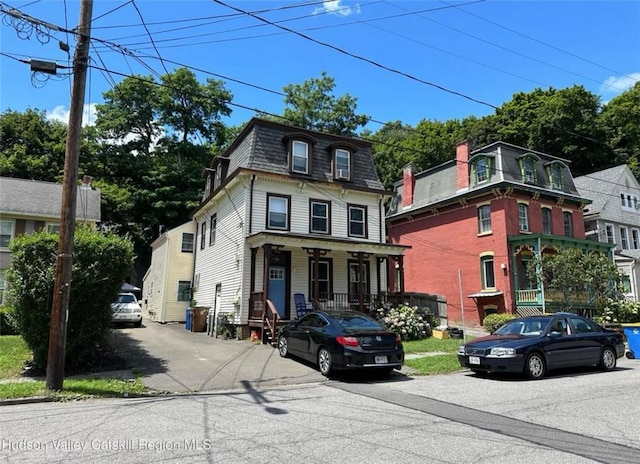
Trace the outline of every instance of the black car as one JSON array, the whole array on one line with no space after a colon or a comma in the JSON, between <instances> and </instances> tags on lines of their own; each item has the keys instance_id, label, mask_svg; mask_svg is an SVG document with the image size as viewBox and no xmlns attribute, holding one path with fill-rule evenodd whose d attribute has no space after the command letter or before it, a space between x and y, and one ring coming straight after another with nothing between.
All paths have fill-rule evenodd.
<instances>
[{"instance_id":1,"label":"black car","mask_svg":"<svg viewBox=\"0 0 640 464\"><path fill-rule=\"evenodd\" d=\"M602 370L609 371L616 367L617 359L624 355L624 339L621 333L603 328L594 322L578 315L567 313L555 313L557 314L526 317L511 320L490 335L476 339L460 347L458 353L459 363L477 373L503 372L523 374L532 379L542 379L548 370L580 366L599 366Z\"/></svg>"},{"instance_id":2,"label":"black car","mask_svg":"<svg viewBox=\"0 0 640 464\"><path fill-rule=\"evenodd\" d=\"M278 348L280 356L285 357L295 355L317 364L320 371L324 376L330 376L335 370L360 369L374 369L388 375L395 369L400 369L404 362L404 352L400 336L388 330L378 321L362 313L354 311L319 311L310 313L282 327L278 336Z\"/></svg>"}]
</instances>

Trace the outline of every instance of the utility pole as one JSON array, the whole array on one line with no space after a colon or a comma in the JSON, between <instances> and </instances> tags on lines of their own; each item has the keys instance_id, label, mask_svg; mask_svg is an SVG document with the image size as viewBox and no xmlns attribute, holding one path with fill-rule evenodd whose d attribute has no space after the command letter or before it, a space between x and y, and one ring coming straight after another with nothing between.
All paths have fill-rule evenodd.
<instances>
[{"instance_id":1,"label":"utility pole","mask_svg":"<svg viewBox=\"0 0 640 464\"><path fill-rule=\"evenodd\" d=\"M72 260L75 225L79 150L80 144L90 36L93 0L82 0L78 30L78 42L74 56L72 89L66 146L60 227L51 318L46 376L46 387L50 390L62 390L64 377L66 337L70 289L72 277Z\"/></svg>"}]
</instances>

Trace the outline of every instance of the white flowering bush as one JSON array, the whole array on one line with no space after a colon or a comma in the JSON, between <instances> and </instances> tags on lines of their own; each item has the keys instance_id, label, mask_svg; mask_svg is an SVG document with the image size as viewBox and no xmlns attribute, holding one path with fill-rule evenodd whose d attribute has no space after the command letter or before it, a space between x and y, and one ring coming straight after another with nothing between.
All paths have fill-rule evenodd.
<instances>
[{"instance_id":1,"label":"white flowering bush","mask_svg":"<svg viewBox=\"0 0 640 464\"><path fill-rule=\"evenodd\" d=\"M602 324L606 323L635 322L640 322L640 302L628 300L615 300L609 299L603 307L599 308L598 314L594 318L595 321Z\"/></svg>"},{"instance_id":2,"label":"white flowering bush","mask_svg":"<svg viewBox=\"0 0 640 464\"><path fill-rule=\"evenodd\" d=\"M379 320L390 330L401 336L402 340L416 340L425 338L431 333L430 325L420 313L416 306L411 307L406 304L398 307L382 307L377 309L377 315Z\"/></svg>"}]
</instances>

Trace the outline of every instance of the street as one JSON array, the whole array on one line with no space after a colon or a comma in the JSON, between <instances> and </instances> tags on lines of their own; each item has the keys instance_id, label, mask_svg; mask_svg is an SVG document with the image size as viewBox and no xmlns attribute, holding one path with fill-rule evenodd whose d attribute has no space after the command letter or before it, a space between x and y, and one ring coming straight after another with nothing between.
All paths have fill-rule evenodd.
<instances>
[{"instance_id":1,"label":"street","mask_svg":"<svg viewBox=\"0 0 640 464\"><path fill-rule=\"evenodd\" d=\"M330 381L288 386L258 387L244 380L242 389L178 396L4 406L0 411L0 461L9 463L80 462L138 463L164 461L224 463L268 462L295 463L303 462L484 463L636 463L640 454L640 423L637 388L640 383L640 362L621 358L617 371L607 373L591 370L574 371L569 374L553 374L541 381L527 381L511 377L487 379L464 372L448 375L421 377L394 376L390 381Z\"/></svg>"}]
</instances>

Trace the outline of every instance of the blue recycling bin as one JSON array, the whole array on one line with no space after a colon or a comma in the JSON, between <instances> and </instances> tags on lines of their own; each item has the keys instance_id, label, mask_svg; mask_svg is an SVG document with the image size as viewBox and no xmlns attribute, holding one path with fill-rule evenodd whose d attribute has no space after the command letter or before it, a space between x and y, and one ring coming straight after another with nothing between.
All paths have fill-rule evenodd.
<instances>
[{"instance_id":1,"label":"blue recycling bin","mask_svg":"<svg viewBox=\"0 0 640 464\"><path fill-rule=\"evenodd\" d=\"M640 323L635 323L631 324L621 324L627 341L628 348L627 357L631 359L640 359Z\"/></svg>"},{"instance_id":2,"label":"blue recycling bin","mask_svg":"<svg viewBox=\"0 0 640 464\"><path fill-rule=\"evenodd\" d=\"M189 331L191 330L192 314L191 308L187 307L185 311L185 329Z\"/></svg>"}]
</instances>

